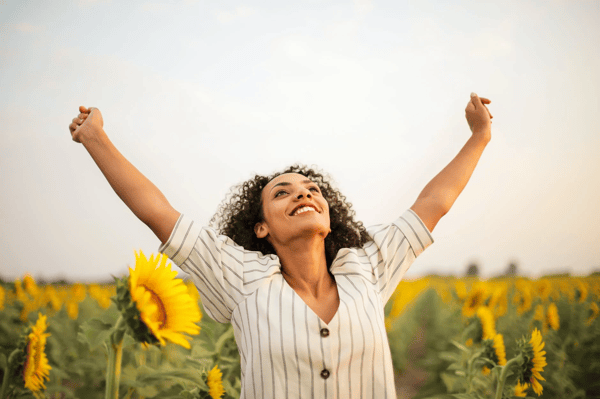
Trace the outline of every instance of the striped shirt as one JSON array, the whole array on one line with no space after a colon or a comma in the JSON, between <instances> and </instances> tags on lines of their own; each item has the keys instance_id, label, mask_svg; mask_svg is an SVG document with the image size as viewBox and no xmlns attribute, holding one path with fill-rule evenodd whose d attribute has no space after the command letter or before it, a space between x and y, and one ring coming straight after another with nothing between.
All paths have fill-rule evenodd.
<instances>
[{"instance_id":1,"label":"striped shirt","mask_svg":"<svg viewBox=\"0 0 600 399\"><path fill-rule=\"evenodd\" d=\"M241 361L241 398L396 398L392 360L384 320L384 307L403 276L418 255L434 241L431 234L417 215L410 208L391 224L374 226L367 229L372 239L361 248L344 248L339 251L330 269L336 281L340 302L338 310L329 324L322 321L283 278L278 256L243 249L226 236L216 234L214 229L203 227L181 214L169 239L158 249L192 277L199 291L205 311L211 318L220 323L232 323Z\"/></svg>"}]
</instances>

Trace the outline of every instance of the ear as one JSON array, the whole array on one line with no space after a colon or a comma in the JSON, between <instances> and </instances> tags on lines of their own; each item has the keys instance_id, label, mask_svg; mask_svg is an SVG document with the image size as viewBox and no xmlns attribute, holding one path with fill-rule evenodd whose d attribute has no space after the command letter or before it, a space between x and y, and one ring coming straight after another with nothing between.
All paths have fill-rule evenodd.
<instances>
[{"instance_id":1,"label":"ear","mask_svg":"<svg viewBox=\"0 0 600 399\"><path fill-rule=\"evenodd\" d=\"M254 227L254 231L257 237L263 239L261 238L265 238L268 234L268 228L264 222L258 222Z\"/></svg>"}]
</instances>

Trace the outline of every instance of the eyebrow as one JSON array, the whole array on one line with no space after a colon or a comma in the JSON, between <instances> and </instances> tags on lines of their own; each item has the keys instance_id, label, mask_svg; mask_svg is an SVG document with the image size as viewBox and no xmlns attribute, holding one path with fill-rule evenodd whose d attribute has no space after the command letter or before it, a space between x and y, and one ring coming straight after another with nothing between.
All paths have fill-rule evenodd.
<instances>
[{"instance_id":1,"label":"eyebrow","mask_svg":"<svg viewBox=\"0 0 600 399\"><path fill-rule=\"evenodd\" d=\"M271 190L269 191L271 192L278 186L288 186L292 184L288 182L280 182L273 186ZM311 180L307 179L305 181L304 179L301 183L307 184L308 183L315 183Z\"/></svg>"}]
</instances>

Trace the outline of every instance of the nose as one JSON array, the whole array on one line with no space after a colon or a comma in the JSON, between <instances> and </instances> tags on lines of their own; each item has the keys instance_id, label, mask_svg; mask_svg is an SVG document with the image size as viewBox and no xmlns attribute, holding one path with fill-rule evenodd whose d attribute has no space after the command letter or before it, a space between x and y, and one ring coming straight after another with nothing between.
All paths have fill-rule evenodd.
<instances>
[{"instance_id":1,"label":"nose","mask_svg":"<svg viewBox=\"0 0 600 399\"><path fill-rule=\"evenodd\" d=\"M305 187L303 187L299 189L299 194L297 195L297 199L301 199L304 195L307 198L311 198L312 196L310 190Z\"/></svg>"}]
</instances>

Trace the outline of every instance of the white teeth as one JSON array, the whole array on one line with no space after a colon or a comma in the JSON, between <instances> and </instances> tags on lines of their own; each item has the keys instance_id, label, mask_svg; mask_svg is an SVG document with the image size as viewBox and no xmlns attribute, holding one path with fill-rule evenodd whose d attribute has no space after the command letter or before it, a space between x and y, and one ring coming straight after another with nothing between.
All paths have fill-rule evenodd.
<instances>
[{"instance_id":1,"label":"white teeth","mask_svg":"<svg viewBox=\"0 0 600 399\"><path fill-rule=\"evenodd\" d=\"M314 211L316 210L311 207L307 206L305 206L296 211L294 215L297 215L304 212L310 211Z\"/></svg>"}]
</instances>

